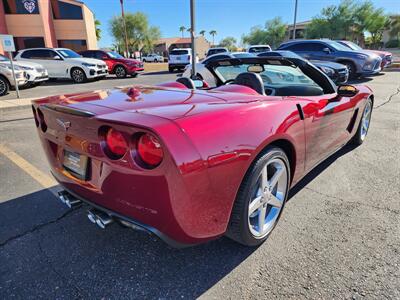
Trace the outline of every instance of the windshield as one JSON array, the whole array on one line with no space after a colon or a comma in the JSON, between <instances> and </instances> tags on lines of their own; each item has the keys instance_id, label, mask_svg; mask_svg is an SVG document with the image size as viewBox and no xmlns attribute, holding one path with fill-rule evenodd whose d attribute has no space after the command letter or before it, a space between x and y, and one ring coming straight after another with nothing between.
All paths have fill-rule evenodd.
<instances>
[{"instance_id":1,"label":"windshield","mask_svg":"<svg viewBox=\"0 0 400 300\"><path fill-rule=\"evenodd\" d=\"M63 56L61 57L68 58L80 58L81 56L77 53L69 49L61 49L63 50L58 50L58 52Z\"/></svg>"},{"instance_id":2,"label":"windshield","mask_svg":"<svg viewBox=\"0 0 400 300\"><path fill-rule=\"evenodd\" d=\"M333 41L326 41L327 44L336 50L341 51L348 51L351 50L347 47L337 42Z\"/></svg>"},{"instance_id":3,"label":"windshield","mask_svg":"<svg viewBox=\"0 0 400 300\"><path fill-rule=\"evenodd\" d=\"M316 83L302 72L300 68L292 66L282 65L278 62L275 64L259 64L223 65L216 67L215 71L221 78L223 82L235 79L239 74L247 72L253 67L256 66L261 67L262 70L259 74L265 86L277 87L281 86L294 85L303 85L308 86L312 85L318 87Z\"/></svg>"},{"instance_id":4,"label":"windshield","mask_svg":"<svg viewBox=\"0 0 400 300\"><path fill-rule=\"evenodd\" d=\"M363 50L360 46L352 42L344 42L344 44L353 50Z\"/></svg>"},{"instance_id":5,"label":"windshield","mask_svg":"<svg viewBox=\"0 0 400 300\"><path fill-rule=\"evenodd\" d=\"M9 62L9 59L6 57L0 54L0 62Z\"/></svg>"},{"instance_id":6,"label":"windshield","mask_svg":"<svg viewBox=\"0 0 400 300\"><path fill-rule=\"evenodd\" d=\"M121 55L115 52L111 51L106 53L112 58L117 59L121 59L125 58Z\"/></svg>"}]
</instances>

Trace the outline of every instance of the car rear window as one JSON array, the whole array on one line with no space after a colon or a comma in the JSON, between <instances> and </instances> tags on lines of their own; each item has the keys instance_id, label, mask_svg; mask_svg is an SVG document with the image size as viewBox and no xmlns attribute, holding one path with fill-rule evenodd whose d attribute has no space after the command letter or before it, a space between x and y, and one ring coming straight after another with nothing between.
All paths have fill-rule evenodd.
<instances>
[{"instance_id":1,"label":"car rear window","mask_svg":"<svg viewBox=\"0 0 400 300\"><path fill-rule=\"evenodd\" d=\"M249 53L258 53L271 51L271 48L269 47L252 47L249 49Z\"/></svg>"},{"instance_id":2,"label":"car rear window","mask_svg":"<svg viewBox=\"0 0 400 300\"><path fill-rule=\"evenodd\" d=\"M185 55L189 54L189 51L187 50L172 50L170 53L170 55Z\"/></svg>"},{"instance_id":3,"label":"car rear window","mask_svg":"<svg viewBox=\"0 0 400 300\"><path fill-rule=\"evenodd\" d=\"M211 55L219 53L228 52L224 49L211 49L209 50L208 51L208 55Z\"/></svg>"}]
</instances>

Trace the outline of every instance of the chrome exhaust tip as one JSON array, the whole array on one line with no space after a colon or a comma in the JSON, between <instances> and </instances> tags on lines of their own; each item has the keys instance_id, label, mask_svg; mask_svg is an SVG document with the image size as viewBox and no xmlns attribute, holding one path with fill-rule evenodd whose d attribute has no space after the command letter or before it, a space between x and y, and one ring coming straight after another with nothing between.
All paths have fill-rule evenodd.
<instances>
[{"instance_id":1,"label":"chrome exhaust tip","mask_svg":"<svg viewBox=\"0 0 400 300\"><path fill-rule=\"evenodd\" d=\"M88 212L87 216L90 221L91 222L95 224L96 224L97 217L96 216L94 212L92 211L88 211Z\"/></svg>"},{"instance_id":2,"label":"chrome exhaust tip","mask_svg":"<svg viewBox=\"0 0 400 300\"><path fill-rule=\"evenodd\" d=\"M66 191L62 191L57 193L61 202L66 205L71 209L80 206L82 203L82 201L76 198L67 192Z\"/></svg>"},{"instance_id":3,"label":"chrome exhaust tip","mask_svg":"<svg viewBox=\"0 0 400 300\"><path fill-rule=\"evenodd\" d=\"M95 224L99 227L103 229L104 229L109 225L114 222L113 218L111 217L107 214L103 212L98 211L93 209L94 210L89 210L87 216L90 221Z\"/></svg>"}]
</instances>

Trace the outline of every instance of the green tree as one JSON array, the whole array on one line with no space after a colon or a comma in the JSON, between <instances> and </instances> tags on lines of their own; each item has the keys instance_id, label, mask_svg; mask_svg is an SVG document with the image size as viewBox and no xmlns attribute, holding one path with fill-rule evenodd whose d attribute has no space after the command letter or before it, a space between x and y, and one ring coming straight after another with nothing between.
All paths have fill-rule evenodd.
<instances>
[{"instance_id":1,"label":"green tree","mask_svg":"<svg viewBox=\"0 0 400 300\"><path fill-rule=\"evenodd\" d=\"M184 26L180 26L179 31L181 32L182 36L183 39L184 37L184 32L188 29Z\"/></svg>"},{"instance_id":2,"label":"green tree","mask_svg":"<svg viewBox=\"0 0 400 300\"><path fill-rule=\"evenodd\" d=\"M202 30L198 33L204 37L206 32L205 30Z\"/></svg>"},{"instance_id":3,"label":"green tree","mask_svg":"<svg viewBox=\"0 0 400 300\"><path fill-rule=\"evenodd\" d=\"M212 30L208 33L212 36L212 45L216 44L215 43L215 35L217 35L217 31L216 30Z\"/></svg>"},{"instance_id":4,"label":"green tree","mask_svg":"<svg viewBox=\"0 0 400 300\"><path fill-rule=\"evenodd\" d=\"M390 34L392 37L396 37L397 40L400 41L400 15L396 15L391 17L390 30Z\"/></svg>"},{"instance_id":5,"label":"green tree","mask_svg":"<svg viewBox=\"0 0 400 300\"><path fill-rule=\"evenodd\" d=\"M237 51L237 45L236 47L237 41L234 37L226 37L220 41L219 47L225 47L230 51Z\"/></svg>"},{"instance_id":6,"label":"green tree","mask_svg":"<svg viewBox=\"0 0 400 300\"><path fill-rule=\"evenodd\" d=\"M152 47L153 43L160 38L161 34L159 28L150 26L146 15L140 12L134 14L130 13L126 13L125 17L128 41L128 51L130 52L138 50L140 51L144 48ZM117 44L124 45L124 31L123 20L121 16L114 16L110 22L110 32L114 38Z\"/></svg>"},{"instance_id":7,"label":"green tree","mask_svg":"<svg viewBox=\"0 0 400 300\"><path fill-rule=\"evenodd\" d=\"M282 43L285 38L287 26L282 20L279 16L275 18L267 21L264 27L258 26L252 27L250 33L247 35L243 35L242 40L243 44L253 45L258 44L268 44L274 48L278 46Z\"/></svg>"},{"instance_id":8,"label":"green tree","mask_svg":"<svg viewBox=\"0 0 400 300\"><path fill-rule=\"evenodd\" d=\"M97 41L99 41L101 38L101 32L102 34L101 30L100 25L101 27L101 22L98 20L96 18L94 23L95 25L95 32Z\"/></svg>"}]
</instances>

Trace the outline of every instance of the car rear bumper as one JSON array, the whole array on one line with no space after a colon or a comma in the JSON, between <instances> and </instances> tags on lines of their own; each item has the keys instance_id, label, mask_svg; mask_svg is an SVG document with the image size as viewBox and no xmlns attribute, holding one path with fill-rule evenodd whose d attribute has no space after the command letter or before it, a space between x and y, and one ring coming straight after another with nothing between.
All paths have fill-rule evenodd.
<instances>
[{"instance_id":1,"label":"car rear bumper","mask_svg":"<svg viewBox=\"0 0 400 300\"><path fill-rule=\"evenodd\" d=\"M170 68L184 68L191 63L185 62L183 63L169 63L168 66Z\"/></svg>"},{"instance_id":2,"label":"car rear bumper","mask_svg":"<svg viewBox=\"0 0 400 300\"><path fill-rule=\"evenodd\" d=\"M143 223L131 217L127 216L94 203L91 201L82 197L71 191L64 188L65 191L73 197L81 201L86 204L90 207L102 212L106 214L112 218L117 221L122 221L134 225L131 227L137 227L157 236L163 241L169 245L175 248L181 248L188 247L194 245L194 244L181 243L173 239L167 235L163 233L154 227ZM53 175L57 181L58 180L56 176Z\"/></svg>"}]
</instances>

